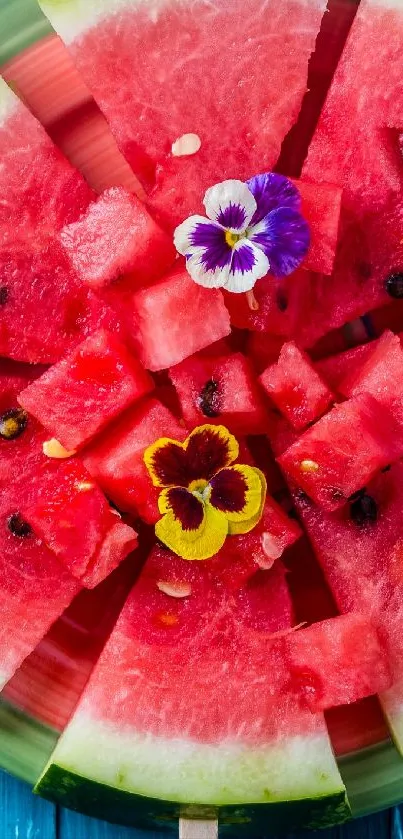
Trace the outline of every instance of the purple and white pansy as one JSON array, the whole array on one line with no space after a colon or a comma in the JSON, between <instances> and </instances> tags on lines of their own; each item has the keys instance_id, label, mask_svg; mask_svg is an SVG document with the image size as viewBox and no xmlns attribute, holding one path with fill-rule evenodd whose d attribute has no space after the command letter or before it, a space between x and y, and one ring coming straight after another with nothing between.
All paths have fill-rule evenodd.
<instances>
[{"instance_id":1,"label":"purple and white pansy","mask_svg":"<svg viewBox=\"0 0 403 839\"><path fill-rule=\"evenodd\" d=\"M274 173L266 173L254 177L246 183L238 180L226 180L208 189L203 200L207 216L195 215L190 217L177 227L174 234L174 240L177 251L186 257L187 271L197 284L210 288L223 288L230 292L239 293L251 291L257 280L270 272L277 278L285 277L299 266L307 253L310 242L309 226L300 212L301 200L297 187L287 177Z\"/></svg>"}]
</instances>

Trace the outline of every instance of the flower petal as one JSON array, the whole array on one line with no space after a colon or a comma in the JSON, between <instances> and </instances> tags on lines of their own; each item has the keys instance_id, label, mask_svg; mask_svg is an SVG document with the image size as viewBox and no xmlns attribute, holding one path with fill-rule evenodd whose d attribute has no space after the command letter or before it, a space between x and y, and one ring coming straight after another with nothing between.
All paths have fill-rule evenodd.
<instances>
[{"instance_id":1,"label":"flower petal","mask_svg":"<svg viewBox=\"0 0 403 839\"><path fill-rule=\"evenodd\" d=\"M249 230L249 240L263 250L270 262L270 269L274 276L281 278L293 272L302 262L309 248L310 242L310 231L307 223L301 214L290 208L282 207L270 213L257 225Z\"/></svg>"},{"instance_id":2,"label":"flower petal","mask_svg":"<svg viewBox=\"0 0 403 839\"><path fill-rule=\"evenodd\" d=\"M233 250L231 264L227 280L224 287L228 291L235 293L241 293L251 290L254 286L257 280L265 276L270 271L270 262L263 250L247 239L243 239L237 242Z\"/></svg>"},{"instance_id":3,"label":"flower petal","mask_svg":"<svg viewBox=\"0 0 403 839\"><path fill-rule=\"evenodd\" d=\"M186 455L186 470L190 482L202 478L209 481L212 476L221 469L229 465L238 457L239 447L236 438L223 426L206 424L195 428L184 444Z\"/></svg>"},{"instance_id":4,"label":"flower petal","mask_svg":"<svg viewBox=\"0 0 403 839\"><path fill-rule=\"evenodd\" d=\"M200 244L204 244L204 238L211 235L210 227L216 230L220 229L208 219L200 215L193 215L188 218L175 229L174 234L174 243L178 252L183 255L187 255L197 244L196 240L202 236L203 240Z\"/></svg>"},{"instance_id":5,"label":"flower petal","mask_svg":"<svg viewBox=\"0 0 403 839\"><path fill-rule=\"evenodd\" d=\"M212 506L224 513L229 521L233 522L249 520L257 514L261 507L262 487L260 477L256 472L254 468L248 465L237 464L221 470L210 480L211 491L209 500Z\"/></svg>"},{"instance_id":6,"label":"flower petal","mask_svg":"<svg viewBox=\"0 0 403 839\"><path fill-rule=\"evenodd\" d=\"M225 242L220 254L217 248L216 251L199 248L186 258L186 267L193 281L202 286L208 288L220 288L224 286L228 280L229 273L232 255L232 251ZM205 265L214 265L214 260L217 266L209 268Z\"/></svg>"},{"instance_id":7,"label":"flower petal","mask_svg":"<svg viewBox=\"0 0 403 839\"><path fill-rule=\"evenodd\" d=\"M266 499L267 489L267 481L262 471L255 467L250 467L256 474L260 482L261 488L261 499L258 511L248 519L241 521L229 521L229 535L238 535L249 532L253 529L260 520L263 514L263 511Z\"/></svg>"},{"instance_id":8,"label":"flower petal","mask_svg":"<svg viewBox=\"0 0 403 839\"><path fill-rule=\"evenodd\" d=\"M257 207L255 199L245 183L239 180L227 180L217 184L206 191L203 201L206 211L208 217L222 226L225 230L229 230L233 233L243 233L248 226L255 212Z\"/></svg>"},{"instance_id":9,"label":"flower petal","mask_svg":"<svg viewBox=\"0 0 403 839\"><path fill-rule=\"evenodd\" d=\"M169 438L160 438L145 450L143 458L147 469L151 477L154 486L160 487L181 486L187 486L188 482L186 471L186 455L182 444Z\"/></svg>"},{"instance_id":10,"label":"flower petal","mask_svg":"<svg viewBox=\"0 0 403 839\"><path fill-rule=\"evenodd\" d=\"M285 176L271 172L255 176L247 182L247 186L255 198L257 204L257 208L250 224L253 225L259 222L273 210L282 207L289 207L295 210L299 210L301 205L301 199L300 194L296 186Z\"/></svg>"},{"instance_id":11,"label":"flower petal","mask_svg":"<svg viewBox=\"0 0 403 839\"><path fill-rule=\"evenodd\" d=\"M155 527L156 536L169 548L178 555L187 560L203 560L214 556L222 547L228 533L228 522L224 514L214 508L208 503L204 504L189 492L179 488L174 488L164 491L161 495L161 508L166 509L166 513L157 523ZM180 497L179 493L185 493L193 498L194 502L189 502L189 498ZM200 520L200 509L203 514ZM183 521L187 526L183 528Z\"/></svg>"}]
</instances>

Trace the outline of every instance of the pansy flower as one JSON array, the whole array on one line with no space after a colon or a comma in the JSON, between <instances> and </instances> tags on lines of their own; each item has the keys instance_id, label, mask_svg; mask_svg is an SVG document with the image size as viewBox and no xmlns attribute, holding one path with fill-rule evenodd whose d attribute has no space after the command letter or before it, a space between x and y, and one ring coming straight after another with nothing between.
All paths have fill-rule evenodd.
<instances>
[{"instance_id":1,"label":"pansy flower","mask_svg":"<svg viewBox=\"0 0 403 839\"><path fill-rule=\"evenodd\" d=\"M156 524L155 531L158 538L175 553L187 560L203 560L214 556L223 545L227 536L249 532L261 518L266 495L266 482L262 473L255 467L235 463L239 453L239 446L234 436L223 426L204 425L196 428L183 443L167 438L159 439L145 450L144 460L154 486L161 488L158 505L162 517Z\"/></svg>"},{"instance_id":2,"label":"pansy flower","mask_svg":"<svg viewBox=\"0 0 403 839\"><path fill-rule=\"evenodd\" d=\"M301 214L301 199L298 189L287 177L273 173L267 173L254 177L246 183L236 180L227 180L208 189L203 200L207 216L195 215L190 217L177 227L174 234L174 240L177 251L186 257L187 270L194 281L200 285L210 288L223 288L228 291L238 293L251 291L257 280L270 272L277 278L285 277L299 266L307 253L310 242L309 226Z\"/></svg>"}]
</instances>

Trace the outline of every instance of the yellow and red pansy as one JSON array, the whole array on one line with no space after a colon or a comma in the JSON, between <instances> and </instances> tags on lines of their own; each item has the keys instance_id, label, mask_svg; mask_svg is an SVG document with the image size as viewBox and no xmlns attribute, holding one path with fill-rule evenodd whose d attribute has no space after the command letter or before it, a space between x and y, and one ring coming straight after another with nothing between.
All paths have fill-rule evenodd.
<instances>
[{"instance_id":1,"label":"yellow and red pansy","mask_svg":"<svg viewBox=\"0 0 403 839\"><path fill-rule=\"evenodd\" d=\"M195 429L183 443L167 438L161 438L145 450L144 460L154 486L160 487L159 508L162 517L157 523L155 529L157 537L175 553L187 560L203 560L213 557L223 545L227 536L247 532L255 526L261 517L266 494L266 482L263 474L253 466L234 463L239 454L239 446L234 436L223 426L203 425Z\"/></svg>"}]
</instances>

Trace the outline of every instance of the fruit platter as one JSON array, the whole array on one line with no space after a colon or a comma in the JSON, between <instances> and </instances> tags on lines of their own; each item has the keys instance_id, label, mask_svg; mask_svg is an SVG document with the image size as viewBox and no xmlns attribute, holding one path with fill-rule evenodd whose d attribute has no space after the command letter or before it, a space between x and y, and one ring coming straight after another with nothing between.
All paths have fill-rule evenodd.
<instances>
[{"instance_id":1,"label":"fruit platter","mask_svg":"<svg viewBox=\"0 0 403 839\"><path fill-rule=\"evenodd\" d=\"M37 794L73 809L114 822L194 839L200 836L257 837L269 832L336 825L403 800L403 15L401 0L52 0L0 0L0 767L28 782Z\"/></svg>"}]
</instances>

